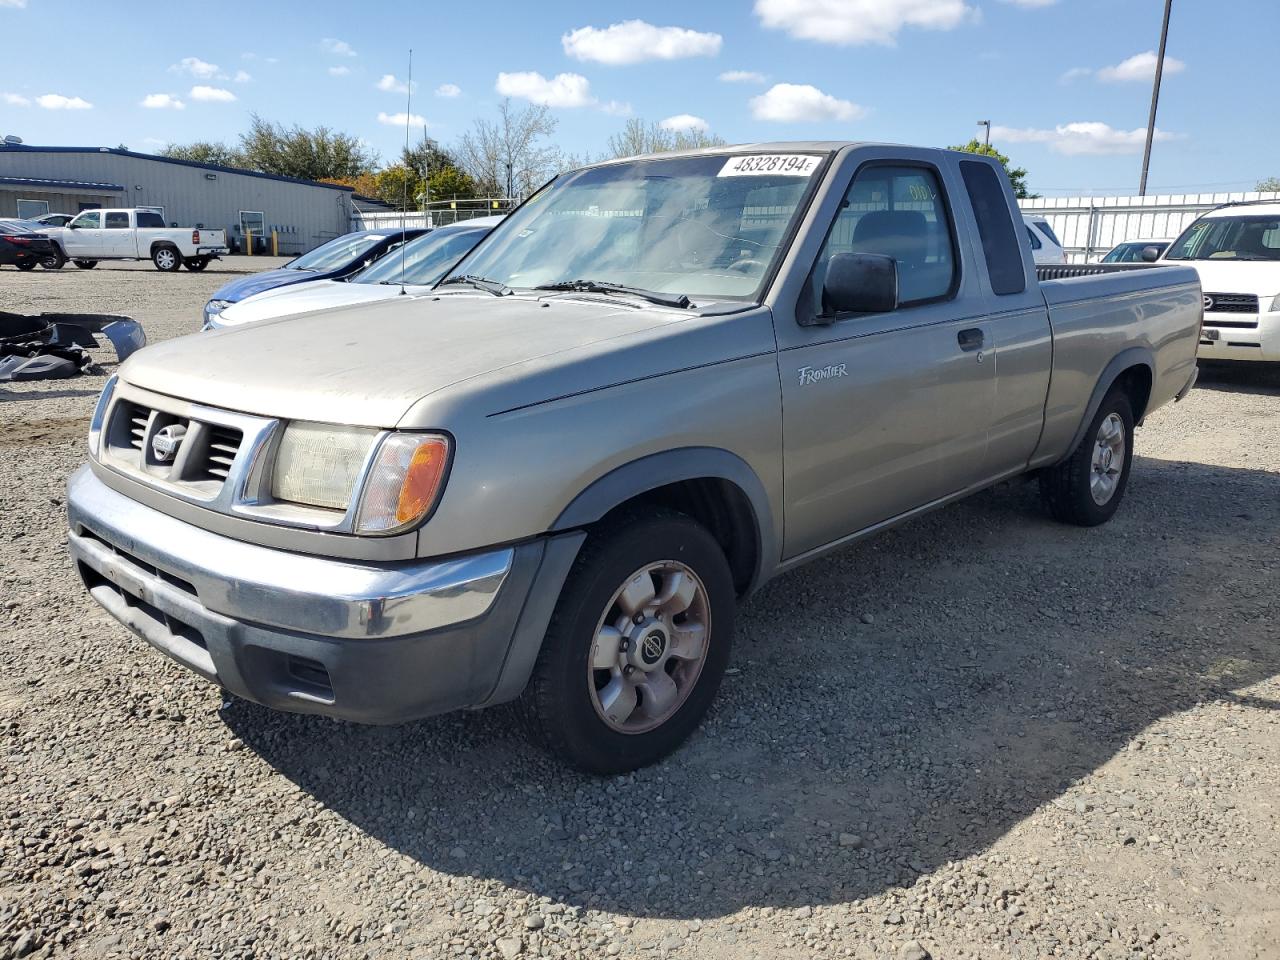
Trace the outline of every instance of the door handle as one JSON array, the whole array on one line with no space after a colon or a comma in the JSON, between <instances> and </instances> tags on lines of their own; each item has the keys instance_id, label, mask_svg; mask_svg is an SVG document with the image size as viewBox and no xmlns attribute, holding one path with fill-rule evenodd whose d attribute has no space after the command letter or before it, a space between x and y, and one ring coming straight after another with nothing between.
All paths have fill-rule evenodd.
<instances>
[{"instance_id":1,"label":"door handle","mask_svg":"<svg viewBox=\"0 0 1280 960\"><path fill-rule=\"evenodd\" d=\"M980 328L968 328L958 332L957 339L961 350L968 352L981 349L984 343L984 331Z\"/></svg>"}]
</instances>

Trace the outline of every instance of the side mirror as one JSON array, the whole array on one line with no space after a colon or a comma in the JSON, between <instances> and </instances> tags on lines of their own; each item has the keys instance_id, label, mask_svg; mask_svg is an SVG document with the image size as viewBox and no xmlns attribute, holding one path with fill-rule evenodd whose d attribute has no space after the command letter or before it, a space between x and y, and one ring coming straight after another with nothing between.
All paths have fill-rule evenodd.
<instances>
[{"instance_id":1,"label":"side mirror","mask_svg":"<svg viewBox=\"0 0 1280 960\"><path fill-rule=\"evenodd\" d=\"M881 313L894 311L898 305L898 279L896 261L888 256L864 253L836 253L828 263L822 294L822 309L824 317L842 313Z\"/></svg>"},{"instance_id":2,"label":"side mirror","mask_svg":"<svg viewBox=\"0 0 1280 960\"><path fill-rule=\"evenodd\" d=\"M1148 245L1142 249L1140 254L1142 261L1149 263L1154 262L1159 258L1161 252L1159 248L1153 245Z\"/></svg>"},{"instance_id":3,"label":"side mirror","mask_svg":"<svg viewBox=\"0 0 1280 960\"><path fill-rule=\"evenodd\" d=\"M78 223L72 221L67 224L67 228L73 230L81 228Z\"/></svg>"}]
</instances>

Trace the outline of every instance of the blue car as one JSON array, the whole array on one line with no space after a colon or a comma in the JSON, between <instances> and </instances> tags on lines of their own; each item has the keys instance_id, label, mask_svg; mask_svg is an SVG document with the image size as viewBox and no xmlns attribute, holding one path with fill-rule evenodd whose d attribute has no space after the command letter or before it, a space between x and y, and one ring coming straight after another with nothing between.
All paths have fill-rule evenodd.
<instances>
[{"instance_id":1,"label":"blue car","mask_svg":"<svg viewBox=\"0 0 1280 960\"><path fill-rule=\"evenodd\" d=\"M424 228L402 228L396 227L357 231L338 237L296 258L280 268L238 278L219 288L205 305L203 318L205 327L227 307L256 294L280 287L321 279L343 279L366 267L400 245L402 240L411 240L427 232Z\"/></svg>"}]
</instances>

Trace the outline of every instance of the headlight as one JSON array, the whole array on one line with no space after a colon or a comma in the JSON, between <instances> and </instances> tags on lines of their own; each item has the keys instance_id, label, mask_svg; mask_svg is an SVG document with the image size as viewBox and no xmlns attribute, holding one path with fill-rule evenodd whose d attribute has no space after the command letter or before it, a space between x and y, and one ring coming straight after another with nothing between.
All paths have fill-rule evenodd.
<instances>
[{"instance_id":1,"label":"headlight","mask_svg":"<svg viewBox=\"0 0 1280 960\"><path fill-rule=\"evenodd\" d=\"M278 500L347 512L355 502L353 532L361 534L391 534L420 522L433 509L442 489L450 455L450 439L439 434L387 433L374 450L373 446L381 430L304 422L292 422L286 427L276 452L271 488L272 496Z\"/></svg>"},{"instance_id":2,"label":"headlight","mask_svg":"<svg viewBox=\"0 0 1280 960\"><path fill-rule=\"evenodd\" d=\"M277 499L312 506L345 511L350 505L356 485L372 444L379 430L303 422L293 422L286 427L277 450L271 488L272 496Z\"/></svg>"},{"instance_id":3,"label":"headlight","mask_svg":"<svg viewBox=\"0 0 1280 960\"><path fill-rule=\"evenodd\" d=\"M390 533L409 527L426 517L435 505L443 486L450 453L450 443L447 437L430 434L393 434L384 438L365 481L355 527L357 533Z\"/></svg>"},{"instance_id":4,"label":"headlight","mask_svg":"<svg viewBox=\"0 0 1280 960\"><path fill-rule=\"evenodd\" d=\"M1280 294L1278 294L1273 299L1269 308L1269 312L1280 312Z\"/></svg>"},{"instance_id":5,"label":"headlight","mask_svg":"<svg viewBox=\"0 0 1280 960\"><path fill-rule=\"evenodd\" d=\"M218 300L214 299L207 302L204 308L204 324L203 329L208 329L213 321L229 306L231 306L231 302L226 300Z\"/></svg>"},{"instance_id":6,"label":"headlight","mask_svg":"<svg viewBox=\"0 0 1280 960\"><path fill-rule=\"evenodd\" d=\"M88 442L91 457L97 458L100 447L101 434L108 408L119 376L113 374L107 381L99 398L91 418Z\"/></svg>"}]
</instances>

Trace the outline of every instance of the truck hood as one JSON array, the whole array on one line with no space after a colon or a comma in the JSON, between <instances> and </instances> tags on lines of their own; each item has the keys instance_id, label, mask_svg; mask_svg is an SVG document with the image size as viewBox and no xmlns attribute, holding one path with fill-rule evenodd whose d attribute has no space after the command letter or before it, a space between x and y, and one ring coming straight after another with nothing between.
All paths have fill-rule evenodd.
<instances>
[{"instance_id":1,"label":"truck hood","mask_svg":"<svg viewBox=\"0 0 1280 960\"><path fill-rule=\"evenodd\" d=\"M119 369L125 382L172 397L263 416L389 428L394 427L416 401L451 385L514 365L671 324L699 318L695 312L595 301L552 298L547 300L453 293L421 298L406 297L329 309L169 340L134 353ZM379 288L398 294L398 287Z\"/></svg>"},{"instance_id":2,"label":"truck hood","mask_svg":"<svg viewBox=\"0 0 1280 960\"><path fill-rule=\"evenodd\" d=\"M217 327L227 327L331 308L391 299L400 296L400 286L365 283L355 283L325 279L294 284L265 291L226 308L217 317ZM409 287L405 289L411 294L429 293L430 287Z\"/></svg>"},{"instance_id":3,"label":"truck hood","mask_svg":"<svg viewBox=\"0 0 1280 960\"><path fill-rule=\"evenodd\" d=\"M1280 261L1169 260L1160 262L1167 265L1192 266L1199 274L1202 290L1207 293L1257 294L1261 302L1261 308L1265 311L1270 300L1280 293Z\"/></svg>"}]
</instances>

